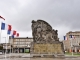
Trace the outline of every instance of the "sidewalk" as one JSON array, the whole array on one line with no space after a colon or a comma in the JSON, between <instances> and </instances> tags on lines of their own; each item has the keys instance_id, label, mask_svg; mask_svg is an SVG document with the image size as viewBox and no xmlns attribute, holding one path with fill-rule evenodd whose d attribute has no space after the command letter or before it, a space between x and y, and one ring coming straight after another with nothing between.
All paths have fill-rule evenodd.
<instances>
[{"instance_id":1,"label":"sidewalk","mask_svg":"<svg viewBox=\"0 0 80 60\"><path fill-rule=\"evenodd\" d=\"M70 55L65 55L65 58L76 58L80 57L80 56L79 56L75 55L77 56L73 55L74 56Z\"/></svg>"},{"instance_id":2,"label":"sidewalk","mask_svg":"<svg viewBox=\"0 0 80 60\"><path fill-rule=\"evenodd\" d=\"M6 58L12 58L16 57L14 58L26 57L30 57L30 54L26 53L10 53L12 54L8 54L4 55L6 54L0 55L0 59L3 58L5 58L6 55Z\"/></svg>"},{"instance_id":3,"label":"sidewalk","mask_svg":"<svg viewBox=\"0 0 80 60\"><path fill-rule=\"evenodd\" d=\"M30 58L32 56L30 54L26 53L12 53L10 54L6 54L6 58ZM66 55L63 57L61 58L75 58L80 57L80 56L76 56L72 55L74 56L70 55ZM5 54L1 55L0 54L0 59L5 58ZM59 58L60 58L60 57L59 56Z\"/></svg>"}]
</instances>

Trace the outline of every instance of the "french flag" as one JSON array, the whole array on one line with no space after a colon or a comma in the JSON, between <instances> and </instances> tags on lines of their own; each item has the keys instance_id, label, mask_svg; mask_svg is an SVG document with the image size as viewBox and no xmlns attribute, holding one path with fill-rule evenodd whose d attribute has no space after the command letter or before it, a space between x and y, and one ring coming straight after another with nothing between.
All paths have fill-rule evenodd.
<instances>
[{"instance_id":1,"label":"french flag","mask_svg":"<svg viewBox=\"0 0 80 60\"><path fill-rule=\"evenodd\" d=\"M11 32L12 26L4 23L2 21L1 26L1 30L7 30L7 34L11 34Z\"/></svg>"},{"instance_id":2,"label":"french flag","mask_svg":"<svg viewBox=\"0 0 80 60\"><path fill-rule=\"evenodd\" d=\"M12 26L10 25L8 25L7 35L8 33L10 35L11 34Z\"/></svg>"},{"instance_id":3,"label":"french flag","mask_svg":"<svg viewBox=\"0 0 80 60\"><path fill-rule=\"evenodd\" d=\"M16 31L14 29L13 31L13 35L16 35Z\"/></svg>"},{"instance_id":4,"label":"french flag","mask_svg":"<svg viewBox=\"0 0 80 60\"><path fill-rule=\"evenodd\" d=\"M12 26L4 23L2 21L1 26L1 30L7 30L7 35L11 35L12 38L14 38L15 33L16 35L15 31L12 31Z\"/></svg>"},{"instance_id":5,"label":"french flag","mask_svg":"<svg viewBox=\"0 0 80 60\"><path fill-rule=\"evenodd\" d=\"M1 26L1 30L7 30L7 34L12 36L13 39L15 36L19 37L19 33L16 32L16 30L12 30L12 26L4 23L2 21Z\"/></svg>"},{"instance_id":6,"label":"french flag","mask_svg":"<svg viewBox=\"0 0 80 60\"><path fill-rule=\"evenodd\" d=\"M13 31L12 38L17 37L19 37L19 33L17 33L14 29Z\"/></svg>"},{"instance_id":7,"label":"french flag","mask_svg":"<svg viewBox=\"0 0 80 60\"><path fill-rule=\"evenodd\" d=\"M8 29L9 35L11 35L11 38L14 38L16 35L16 31L14 30L9 31Z\"/></svg>"},{"instance_id":8,"label":"french flag","mask_svg":"<svg viewBox=\"0 0 80 60\"><path fill-rule=\"evenodd\" d=\"M16 36L19 37L19 33L17 33Z\"/></svg>"},{"instance_id":9,"label":"french flag","mask_svg":"<svg viewBox=\"0 0 80 60\"><path fill-rule=\"evenodd\" d=\"M71 35L70 34L70 38L75 39L75 36Z\"/></svg>"},{"instance_id":10,"label":"french flag","mask_svg":"<svg viewBox=\"0 0 80 60\"><path fill-rule=\"evenodd\" d=\"M68 37L64 36L64 40L68 40Z\"/></svg>"},{"instance_id":11,"label":"french flag","mask_svg":"<svg viewBox=\"0 0 80 60\"><path fill-rule=\"evenodd\" d=\"M4 23L3 21L1 24L1 30L11 30L12 28L12 26Z\"/></svg>"}]
</instances>

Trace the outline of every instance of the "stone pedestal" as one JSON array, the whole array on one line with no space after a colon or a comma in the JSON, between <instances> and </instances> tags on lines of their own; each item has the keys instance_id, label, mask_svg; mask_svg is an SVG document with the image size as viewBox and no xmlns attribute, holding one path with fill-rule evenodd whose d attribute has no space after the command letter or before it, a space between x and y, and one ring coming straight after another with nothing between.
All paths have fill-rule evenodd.
<instances>
[{"instance_id":1,"label":"stone pedestal","mask_svg":"<svg viewBox=\"0 0 80 60\"><path fill-rule=\"evenodd\" d=\"M33 49L31 53L31 54L38 56L39 55L44 57L45 56L49 55L47 56L51 56L55 57L53 56L57 57L55 56L62 54L60 55L64 55L64 51L62 47L64 45L60 42L55 42L57 43L51 43L53 44L48 43L44 44L38 43L40 44L34 43L32 49ZM37 55L37 54L38 54L38 55Z\"/></svg>"},{"instance_id":2,"label":"stone pedestal","mask_svg":"<svg viewBox=\"0 0 80 60\"><path fill-rule=\"evenodd\" d=\"M34 56L39 56L43 57L47 56L45 57L50 56L48 57L52 56L55 57L53 56L63 55L64 53L64 49L63 51L64 47L63 49L63 43L61 42L59 42L58 33L57 34L58 30L51 29L53 28L46 22L42 20L40 20L34 21L33 19L32 24L32 28L33 42L31 48L31 55Z\"/></svg>"},{"instance_id":3,"label":"stone pedestal","mask_svg":"<svg viewBox=\"0 0 80 60\"><path fill-rule=\"evenodd\" d=\"M34 43L33 49L33 53L36 54L64 54L64 53L62 49L62 44L61 43L57 43L49 44L50 43L44 44L38 44Z\"/></svg>"}]
</instances>

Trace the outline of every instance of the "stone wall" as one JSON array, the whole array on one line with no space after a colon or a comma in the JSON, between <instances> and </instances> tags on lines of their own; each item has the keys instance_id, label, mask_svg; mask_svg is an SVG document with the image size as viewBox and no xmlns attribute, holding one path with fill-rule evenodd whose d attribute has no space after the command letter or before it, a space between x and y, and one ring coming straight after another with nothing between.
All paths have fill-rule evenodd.
<instances>
[{"instance_id":1,"label":"stone wall","mask_svg":"<svg viewBox=\"0 0 80 60\"><path fill-rule=\"evenodd\" d=\"M59 43L56 44L56 43L52 44L34 44L34 47L33 52L36 54L63 54L62 47L61 49L61 44Z\"/></svg>"}]
</instances>

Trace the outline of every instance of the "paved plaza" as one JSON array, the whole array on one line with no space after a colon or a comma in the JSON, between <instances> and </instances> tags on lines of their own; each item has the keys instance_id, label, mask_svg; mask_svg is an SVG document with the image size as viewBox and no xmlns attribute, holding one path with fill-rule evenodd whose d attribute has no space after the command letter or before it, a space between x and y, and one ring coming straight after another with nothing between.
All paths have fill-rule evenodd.
<instances>
[{"instance_id":1,"label":"paved plaza","mask_svg":"<svg viewBox=\"0 0 80 60\"><path fill-rule=\"evenodd\" d=\"M9 58L7 59L0 59L1 60L72 60L70 59L75 60L80 60L80 58L10 58L12 59Z\"/></svg>"},{"instance_id":2,"label":"paved plaza","mask_svg":"<svg viewBox=\"0 0 80 60\"><path fill-rule=\"evenodd\" d=\"M14 54L9 55L11 54L6 54L7 59L6 57L5 59L5 55L0 55L0 60L72 60L70 59L75 60L80 60L80 57L76 56L75 58L75 56L71 57L72 56L67 56L64 58L35 58L37 57L33 58L30 58L30 54L25 54L21 53L23 54L18 53L20 54L12 53ZM10 57L11 56L13 57ZM15 56L15 57L14 58L14 56ZM21 57L20 58L20 56L21 56Z\"/></svg>"}]
</instances>

